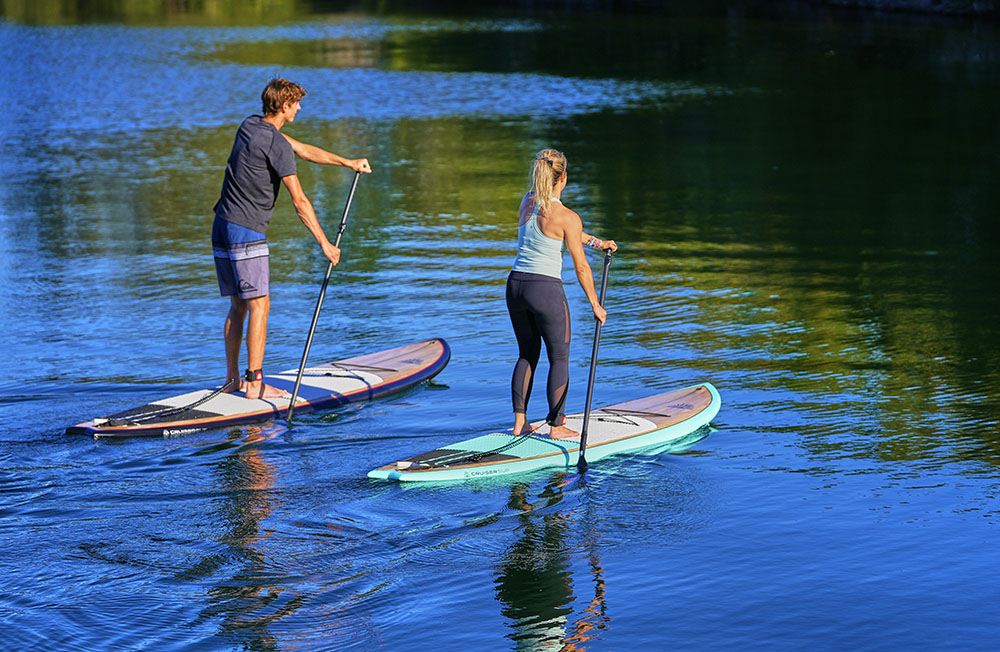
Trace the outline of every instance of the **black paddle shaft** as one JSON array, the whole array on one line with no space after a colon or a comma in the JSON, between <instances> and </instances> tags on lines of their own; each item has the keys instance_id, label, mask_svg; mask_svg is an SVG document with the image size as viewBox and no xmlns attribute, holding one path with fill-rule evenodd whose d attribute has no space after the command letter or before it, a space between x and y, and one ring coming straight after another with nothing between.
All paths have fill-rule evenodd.
<instances>
[{"instance_id":1,"label":"black paddle shaft","mask_svg":"<svg viewBox=\"0 0 1000 652\"><path fill-rule=\"evenodd\" d=\"M316 305L293 391L286 416L286 421L291 422L294 412L294 407L300 387L318 320L334 264L329 262ZM339 247L346 225L348 214L360 176L360 172L356 172L336 235L334 246Z\"/></svg>"},{"instance_id":2,"label":"black paddle shaft","mask_svg":"<svg viewBox=\"0 0 1000 652\"><path fill-rule=\"evenodd\" d=\"M588 384L587 389L583 425L581 430L579 456L577 466L578 473L583 474L588 467L585 457L585 453L591 408L591 403L596 372L596 367L602 322L595 318L596 324ZM612 253L609 248L605 253L601 285L599 296L599 304L603 307L606 293L609 269L611 264Z\"/></svg>"}]
</instances>

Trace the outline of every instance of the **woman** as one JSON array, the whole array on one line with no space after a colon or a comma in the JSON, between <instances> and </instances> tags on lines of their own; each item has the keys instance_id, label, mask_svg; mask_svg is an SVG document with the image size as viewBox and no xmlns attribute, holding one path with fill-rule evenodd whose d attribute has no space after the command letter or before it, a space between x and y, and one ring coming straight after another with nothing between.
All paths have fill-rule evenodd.
<instances>
[{"instance_id":1,"label":"woman","mask_svg":"<svg viewBox=\"0 0 1000 652\"><path fill-rule=\"evenodd\" d=\"M519 349L519 358L514 369L512 381L512 396L515 419L513 434L519 435L530 429L526 424L526 411L543 340L549 361L547 392L549 411L546 421L551 426L550 437L561 439L576 437L580 434L565 427L564 407L568 386L568 361L570 337L570 316L561 278L564 245L569 249L577 277L589 300L595 317L603 323L606 317L595 291L591 268L587 262L583 245L616 251L618 245L612 240L601 240L584 232L579 215L561 204L560 196L567 183L567 163L564 155L553 149L544 149L537 154L531 169L531 188L521 202L518 238L518 252L506 285L506 301Z\"/></svg>"}]
</instances>

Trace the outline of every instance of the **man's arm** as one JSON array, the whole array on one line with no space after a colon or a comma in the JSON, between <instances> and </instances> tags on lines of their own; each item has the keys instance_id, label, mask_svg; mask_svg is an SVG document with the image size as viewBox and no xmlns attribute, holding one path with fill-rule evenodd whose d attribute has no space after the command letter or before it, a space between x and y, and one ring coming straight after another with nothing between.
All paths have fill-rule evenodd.
<instances>
[{"instance_id":1,"label":"man's arm","mask_svg":"<svg viewBox=\"0 0 1000 652\"><path fill-rule=\"evenodd\" d=\"M280 134L288 141L296 155L305 160L314 163L347 167L358 172L371 173L372 169L366 158L356 159L348 159L309 144L300 142L283 133Z\"/></svg>"},{"instance_id":2,"label":"man's arm","mask_svg":"<svg viewBox=\"0 0 1000 652\"><path fill-rule=\"evenodd\" d=\"M303 191L297 175L282 176L282 181L290 193L295 209L300 219L316 240L321 247L325 256L335 265L339 262L340 254L340 249L329 242L315 214L312 204Z\"/></svg>"}]
</instances>

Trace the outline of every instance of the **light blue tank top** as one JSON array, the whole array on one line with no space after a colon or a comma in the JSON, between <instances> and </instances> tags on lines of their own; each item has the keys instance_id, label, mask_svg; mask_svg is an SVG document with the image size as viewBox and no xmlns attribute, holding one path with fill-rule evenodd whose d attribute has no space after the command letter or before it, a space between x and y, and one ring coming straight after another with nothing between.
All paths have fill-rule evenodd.
<instances>
[{"instance_id":1,"label":"light blue tank top","mask_svg":"<svg viewBox=\"0 0 1000 652\"><path fill-rule=\"evenodd\" d=\"M518 251L511 271L516 271L537 274L561 279L564 245L564 241L547 236L538 228L537 219L540 207L536 204L531 215L526 222L519 227L518 234ZM550 201L559 202L558 198L554 198Z\"/></svg>"}]
</instances>

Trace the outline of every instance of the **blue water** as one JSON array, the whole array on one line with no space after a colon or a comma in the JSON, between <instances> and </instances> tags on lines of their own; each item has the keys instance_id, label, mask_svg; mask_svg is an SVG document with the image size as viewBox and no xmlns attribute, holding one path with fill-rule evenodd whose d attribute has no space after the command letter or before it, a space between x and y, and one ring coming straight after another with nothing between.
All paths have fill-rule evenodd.
<instances>
[{"instance_id":1,"label":"blue water","mask_svg":"<svg viewBox=\"0 0 1000 652\"><path fill-rule=\"evenodd\" d=\"M4 146L0 153L0 334L0 630L9 649L291 650L646 649L994 650L1000 645L997 535L1000 482L997 171L1000 47L994 26L849 14L754 16L737 12L721 16L519 16L502 19L305 14L268 25L203 24L199 16L177 21L0 22ZM207 232L232 134L274 73L297 80L310 91L289 134L348 156L369 156L376 172L360 181L310 360L320 362L438 336L452 344L453 360L434 381L385 399L277 423L164 438L105 441L64 435L67 425L222 381L224 300L217 296ZM452 485L411 487L367 480L372 467L510 424L509 377L516 353L502 297L516 237L516 211L533 151L550 144L568 153L571 179L563 200L582 215L586 229L623 245L612 267L595 394L601 405L710 380L724 397L714 432L685 451L624 455L595 463L583 478L570 469ZM273 298L265 369L291 368L299 359L325 264L283 196L271 227ZM350 172L300 163L302 183L331 233L350 185ZM593 327L582 291L567 281L574 330L569 408L582 409ZM546 409L536 387L532 418Z\"/></svg>"}]
</instances>

